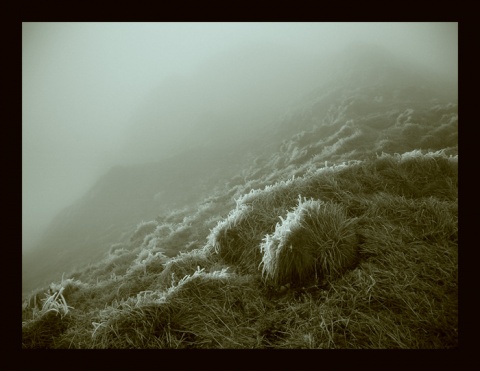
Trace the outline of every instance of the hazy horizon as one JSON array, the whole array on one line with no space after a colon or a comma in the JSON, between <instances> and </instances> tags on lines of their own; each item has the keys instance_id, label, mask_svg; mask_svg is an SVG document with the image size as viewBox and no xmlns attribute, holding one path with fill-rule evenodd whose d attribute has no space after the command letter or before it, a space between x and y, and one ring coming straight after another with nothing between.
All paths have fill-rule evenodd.
<instances>
[{"instance_id":1,"label":"hazy horizon","mask_svg":"<svg viewBox=\"0 0 480 371\"><path fill-rule=\"evenodd\" d=\"M226 115L252 107L271 105L271 112L316 82L308 79L309 68L314 68L315 58L339 52L352 42L364 42L381 45L394 53L456 81L458 70L458 23L47 23L22 23L22 251L32 248L53 217L80 197L112 166L159 159L174 148L181 151L193 143L184 141L185 133L198 123L204 114ZM163 151L153 152L156 141L155 135L160 129L163 137L158 139L165 147ZM296 66L310 66L305 69L297 80L292 74ZM269 96L271 101L261 100L261 96ZM232 58L239 62L229 66ZM250 80L256 84L252 91Z\"/></svg>"}]
</instances>

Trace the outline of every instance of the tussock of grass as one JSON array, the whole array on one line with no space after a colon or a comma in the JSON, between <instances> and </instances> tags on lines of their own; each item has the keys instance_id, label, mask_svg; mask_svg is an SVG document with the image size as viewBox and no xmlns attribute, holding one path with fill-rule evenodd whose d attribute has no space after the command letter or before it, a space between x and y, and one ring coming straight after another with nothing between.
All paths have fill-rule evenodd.
<instances>
[{"instance_id":1,"label":"tussock of grass","mask_svg":"<svg viewBox=\"0 0 480 371\"><path fill-rule=\"evenodd\" d=\"M301 284L321 278L338 276L355 263L358 243L354 227L341 206L330 202L326 203L314 200L302 200L300 196L296 210L288 213L286 219L276 226L275 231L272 235L266 235L260 248L263 253L262 265L264 274L278 284L294 283Z\"/></svg>"},{"instance_id":2,"label":"tussock of grass","mask_svg":"<svg viewBox=\"0 0 480 371\"><path fill-rule=\"evenodd\" d=\"M111 277L111 275L120 276L124 275L132 264L135 258L136 254L132 251L125 250L121 252L123 253L118 253L107 257L107 259L103 275L101 273L96 277L101 277L105 279L107 277Z\"/></svg>"},{"instance_id":3,"label":"tussock of grass","mask_svg":"<svg viewBox=\"0 0 480 371\"><path fill-rule=\"evenodd\" d=\"M142 222L137 225L137 227L130 240L133 244L141 244L146 236L151 233L156 229L158 225L156 221L150 221L146 222Z\"/></svg>"},{"instance_id":4,"label":"tussock of grass","mask_svg":"<svg viewBox=\"0 0 480 371\"><path fill-rule=\"evenodd\" d=\"M126 277L131 277L137 275L141 275L154 274L159 273L163 271L163 265L168 259L162 251L152 252L146 249L147 253L143 253L144 249L142 252L128 269L126 273Z\"/></svg>"},{"instance_id":5,"label":"tussock of grass","mask_svg":"<svg viewBox=\"0 0 480 371\"><path fill-rule=\"evenodd\" d=\"M248 277L235 276L222 271L206 273L201 269L184 278L164 292L148 292L134 300L129 300L101 314L106 320L93 323L92 336L95 348L211 348L227 348L250 347L256 345L255 329L247 325L254 322L256 317L263 307L258 294L250 285Z\"/></svg>"},{"instance_id":6,"label":"tussock of grass","mask_svg":"<svg viewBox=\"0 0 480 371\"><path fill-rule=\"evenodd\" d=\"M160 287L165 288L174 284L184 277L193 274L198 268L210 270L215 266L215 259L209 252L207 249L197 249L186 253L180 253L177 257L169 259L164 265L164 269L157 279L156 282Z\"/></svg>"},{"instance_id":7,"label":"tussock of grass","mask_svg":"<svg viewBox=\"0 0 480 371\"><path fill-rule=\"evenodd\" d=\"M85 289L89 287L89 285L79 280L75 280L71 278L63 280L59 283L52 283L50 286L51 291L54 293L58 293L65 301L69 301L70 297L71 297L77 292Z\"/></svg>"},{"instance_id":8,"label":"tussock of grass","mask_svg":"<svg viewBox=\"0 0 480 371\"><path fill-rule=\"evenodd\" d=\"M288 283L303 284L323 278L332 278L338 276L355 263L358 243L353 219L348 218L344 209L339 205L331 202L325 203L315 200L303 200L299 197L298 206L283 219L281 224L277 223L275 231L272 235L266 235L260 247L263 254L262 262L263 272L266 277L271 279L277 284L284 284Z\"/></svg>"},{"instance_id":9,"label":"tussock of grass","mask_svg":"<svg viewBox=\"0 0 480 371\"><path fill-rule=\"evenodd\" d=\"M169 330L172 324L171 313L168 307L164 305L144 305L141 307L132 307L117 309L108 313L108 319L104 322L92 322L93 327L91 348L110 349L124 349L135 348L140 349L157 348L175 348L179 340Z\"/></svg>"},{"instance_id":10,"label":"tussock of grass","mask_svg":"<svg viewBox=\"0 0 480 371\"><path fill-rule=\"evenodd\" d=\"M164 253L163 249L159 247L154 243L151 243L141 250L135 259L127 270L126 272L126 276L131 277L137 275L143 275L160 273L163 269L163 265L168 259ZM151 241L155 242L155 239Z\"/></svg>"},{"instance_id":11,"label":"tussock of grass","mask_svg":"<svg viewBox=\"0 0 480 371\"><path fill-rule=\"evenodd\" d=\"M125 243L115 243L110 246L108 253L111 255L121 255L125 253L129 248L129 245Z\"/></svg>"},{"instance_id":12,"label":"tussock of grass","mask_svg":"<svg viewBox=\"0 0 480 371\"><path fill-rule=\"evenodd\" d=\"M210 273L199 271L181 282L168 294L168 300L182 308L193 308L183 315L182 325L188 330L195 341L194 346L201 348L251 348L259 345L254 325L257 320L264 312L264 305L262 297L252 284L250 276L238 276L234 274L226 273L224 270Z\"/></svg>"},{"instance_id":13,"label":"tussock of grass","mask_svg":"<svg viewBox=\"0 0 480 371\"><path fill-rule=\"evenodd\" d=\"M63 294L64 290L70 293L82 285L78 282L72 280L62 281L61 285L52 285L48 293L45 293L45 297L42 301L41 310L36 305L36 296L34 300L34 306L31 313L31 318L22 323L22 348L31 349L48 349L54 347L55 338L61 335L68 327L71 321L70 310L72 307L68 305ZM24 308L28 307L28 300ZM54 291L52 293L52 286Z\"/></svg>"},{"instance_id":14,"label":"tussock of grass","mask_svg":"<svg viewBox=\"0 0 480 371\"><path fill-rule=\"evenodd\" d=\"M231 211L228 216L217 224L208 237L208 243L215 251L226 263L233 264L246 272L250 272L255 271L261 258L260 252L254 241L261 232L263 218L265 218L265 214L258 212L251 206L243 204L237 204L237 208Z\"/></svg>"}]
</instances>

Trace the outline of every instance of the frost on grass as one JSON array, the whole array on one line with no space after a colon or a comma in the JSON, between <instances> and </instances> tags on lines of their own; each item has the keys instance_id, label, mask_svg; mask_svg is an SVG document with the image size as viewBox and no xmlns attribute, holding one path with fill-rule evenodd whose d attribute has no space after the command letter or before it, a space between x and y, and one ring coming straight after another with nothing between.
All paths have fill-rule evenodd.
<instances>
[{"instance_id":1,"label":"frost on grass","mask_svg":"<svg viewBox=\"0 0 480 371\"><path fill-rule=\"evenodd\" d=\"M277 223L274 233L265 236L260 246L263 256L261 264L264 277L272 280L277 284L293 283L298 284L313 280L338 276L355 263L357 252L357 239L353 223L356 219L349 219L344 209L337 203L303 199L299 196L298 205L294 210L288 213L285 219L281 217L281 223Z\"/></svg>"},{"instance_id":2,"label":"frost on grass","mask_svg":"<svg viewBox=\"0 0 480 371\"><path fill-rule=\"evenodd\" d=\"M138 224L136 230L132 236L130 240L134 243L137 244L141 244L146 236L153 232L157 227L158 226L157 222L153 221L149 221L147 222L142 222Z\"/></svg>"}]
</instances>

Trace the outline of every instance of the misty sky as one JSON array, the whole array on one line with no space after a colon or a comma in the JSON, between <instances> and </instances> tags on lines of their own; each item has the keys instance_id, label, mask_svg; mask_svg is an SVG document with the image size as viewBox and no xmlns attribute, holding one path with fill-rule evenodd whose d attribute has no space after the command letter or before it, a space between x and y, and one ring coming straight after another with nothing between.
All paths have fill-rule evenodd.
<instances>
[{"instance_id":1,"label":"misty sky","mask_svg":"<svg viewBox=\"0 0 480 371\"><path fill-rule=\"evenodd\" d=\"M201 72L224 55L255 45L270 45L292 51L298 55L315 56L339 51L355 40L384 45L397 54L430 67L435 71L453 76L457 75L457 23L23 23L22 30L22 181L23 249L30 247L55 214L83 195L111 165L127 161L122 154L128 145L136 119L141 115L142 108L162 86L171 86L177 81L201 81ZM176 139L185 128L183 120L172 117L165 135ZM197 114L208 101L201 101L200 108L190 110L192 116ZM172 105L181 98L167 92L162 93L171 97ZM222 79L214 86L221 91Z\"/></svg>"}]
</instances>

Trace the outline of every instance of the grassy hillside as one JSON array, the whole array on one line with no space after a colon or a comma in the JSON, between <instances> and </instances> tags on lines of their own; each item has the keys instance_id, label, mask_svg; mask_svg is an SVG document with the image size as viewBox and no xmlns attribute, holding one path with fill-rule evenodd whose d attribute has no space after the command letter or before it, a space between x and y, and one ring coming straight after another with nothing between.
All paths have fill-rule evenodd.
<instances>
[{"instance_id":1,"label":"grassy hillside","mask_svg":"<svg viewBox=\"0 0 480 371\"><path fill-rule=\"evenodd\" d=\"M284 115L238 141L212 136L207 145L161 163L113 169L81 200L61 214L44 241L43 248L25 258L22 310L22 348L43 348L363 348L458 348L458 119L456 92L446 85L432 84L420 74L407 76L402 68L385 60L370 65L371 55L348 62L339 78L304 97Z\"/></svg>"},{"instance_id":2,"label":"grassy hillside","mask_svg":"<svg viewBox=\"0 0 480 371\"><path fill-rule=\"evenodd\" d=\"M332 165L317 162L314 157L302 165L291 167L289 177L279 180L286 171L270 173L236 186L227 185L228 192L218 191L193 210L181 210L140 224L127 243L114 244L103 261L67 275L60 281L35 291L23 302L22 347L27 348L453 348L458 346L458 295L457 156L455 146L447 150L375 155L361 161L354 160Z\"/></svg>"},{"instance_id":3,"label":"grassy hillside","mask_svg":"<svg viewBox=\"0 0 480 371\"><path fill-rule=\"evenodd\" d=\"M140 221L163 217L176 210L186 209L193 213L196 205L210 198L224 198L217 203L220 212L227 213L234 205L234 199L254 188L260 188L295 175L299 176L327 162L331 164L351 160L362 160L381 153L402 153L417 149L434 151L457 146L457 122L456 87L442 82L428 72L402 63L384 51L362 45L357 49L348 50L332 64L330 81L300 98L273 119L257 118L254 112L239 113L227 112L199 117L196 129L190 133L197 146L161 161L139 165L118 166L103 176L83 197L60 213L50 226L37 247L27 252L22 258L22 291L24 296L39 286L61 279L62 273L102 259L113 243L126 243ZM311 86L319 82L320 77L312 76ZM137 131L143 136L141 124Z\"/></svg>"},{"instance_id":4,"label":"grassy hillside","mask_svg":"<svg viewBox=\"0 0 480 371\"><path fill-rule=\"evenodd\" d=\"M136 226L142 219L147 220L155 218L158 214L167 212L200 202L209 195L219 179L233 177L243 157L230 152L220 157L204 148L192 148L190 151L161 162L134 166L120 166L113 168L106 174L80 199L57 216L37 248L25 255L23 265L23 292L29 292L40 284L45 284L61 278L62 273L82 265L102 259L111 244L126 241L135 230ZM222 169L221 178L218 169Z\"/></svg>"}]
</instances>

